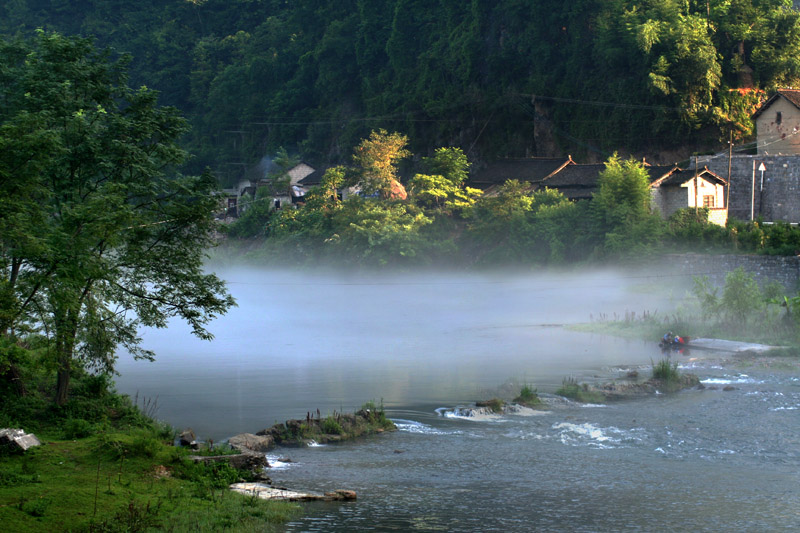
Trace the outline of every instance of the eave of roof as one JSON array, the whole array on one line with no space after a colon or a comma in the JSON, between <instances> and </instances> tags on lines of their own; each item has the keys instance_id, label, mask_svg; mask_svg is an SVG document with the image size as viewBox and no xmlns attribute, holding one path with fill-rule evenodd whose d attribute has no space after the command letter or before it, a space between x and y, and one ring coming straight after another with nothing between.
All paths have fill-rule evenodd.
<instances>
[{"instance_id":1,"label":"eave of roof","mask_svg":"<svg viewBox=\"0 0 800 533\"><path fill-rule=\"evenodd\" d=\"M693 180L695 176L694 169L677 169L677 171L671 173L651 183L651 187L680 186L689 181ZM726 185L728 184L727 180L712 172L705 167L697 172L698 179L703 179L710 182L716 182L717 184Z\"/></svg>"}]
</instances>

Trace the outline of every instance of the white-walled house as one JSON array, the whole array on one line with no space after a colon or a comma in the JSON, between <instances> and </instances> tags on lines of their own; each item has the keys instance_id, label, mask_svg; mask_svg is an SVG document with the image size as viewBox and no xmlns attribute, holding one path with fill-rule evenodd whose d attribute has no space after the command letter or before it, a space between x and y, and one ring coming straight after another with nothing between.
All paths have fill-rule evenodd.
<instances>
[{"instance_id":1,"label":"white-walled house","mask_svg":"<svg viewBox=\"0 0 800 533\"><path fill-rule=\"evenodd\" d=\"M680 169L675 166L674 170L651 182L650 188L653 207L659 211L663 218L667 218L681 208L705 207L709 209L709 221L719 225L725 225L727 221L727 203L726 192L728 184L726 180L706 168L698 169L696 173L694 169Z\"/></svg>"}]
</instances>

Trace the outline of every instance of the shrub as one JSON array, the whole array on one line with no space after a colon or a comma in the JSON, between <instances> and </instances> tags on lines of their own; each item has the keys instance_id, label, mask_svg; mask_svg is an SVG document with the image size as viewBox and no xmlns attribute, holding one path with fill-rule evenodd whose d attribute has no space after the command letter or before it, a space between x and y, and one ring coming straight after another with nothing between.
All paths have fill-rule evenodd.
<instances>
[{"instance_id":1,"label":"shrub","mask_svg":"<svg viewBox=\"0 0 800 533\"><path fill-rule=\"evenodd\" d=\"M588 384L579 384L573 377L564 378L562 385L556 392L556 394L583 403L601 403L605 401L605 396L598 391L590 390Z\"/></svg>"},{"instance_id":2,"label":"shrub","mask_svg":"<svg viewBox=\"0 0 800 533\"><path fill-rule=\"evenodd\" d=\"M533 405L537 405L542 403L539 397L538 398L537 390L533 388L526 384L521 389L519 394L513 401L520 404L528 406Z\"/></svg>"},{"instance_id":3,"label":"shrub","mask_svg":"<svg viewBox=\"0 0 800 533\"><path fill-rule=\"evenodd\" d=\"M677 362L672 363L669 359L663 359L657 363L653 364L652 378L666 382L675 382L680 380L680 374L677 369L679 367Z\"/></svg>"},{"instance_id":4,"label":"shrub","mask_svg":"<svg viewBox=\"0 0 800 533\"><path fill-rule=\"evenodd\" d=\"M91 423L82 419L66 419L63 430L65 439L78 439L87 437L91 435L94 429Z\"/></svg>"},{"instance_id":5,"label":"shrub","mask_svg":"<svg viewBox=\"0 0 800 533\"><path fill-rule=\"evenodd\" d=\"M322 422L321 426L323 433L328 434L333 434L340 435L344 433L344 430L339 422L332 416L327 416Z\"/></svg>"},{"instance_id":6,"label":"shrub","mask_svg":"<svg viewBox=\"0 0 800 533\"><path fill-rule=\"evenodd\" d=\"M491 412L496 413L502 413L505 403L503 400L497 398L493 398L486 401L479 402L475 402L478 407L485 407L489 408Z\"/></svg>"}]
</instances>

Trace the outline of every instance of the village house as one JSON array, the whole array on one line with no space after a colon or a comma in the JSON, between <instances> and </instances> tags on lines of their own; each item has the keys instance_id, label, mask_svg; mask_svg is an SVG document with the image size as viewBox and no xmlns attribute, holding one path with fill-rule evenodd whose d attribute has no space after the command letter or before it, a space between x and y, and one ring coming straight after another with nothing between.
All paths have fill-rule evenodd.
<instances>
[{"instance_id":1,"label":"village house","mask_svg":"<svg viewBox=\"0 0 800 533\"><path fill-rule=\"evenodd\" d=\"M708 209L710 222L723 226L726 224L728 211L726 193L728 184L726 180L706 168L700 169L696 172L692 169L681 169L674 166L670 171L651 181L650 187L653 208L657 210L663 218L667 218L682 208L704 207Z\"/></svg>"},{"instance_id":2,"label":"village house","mask_svg":"<svg viewBox=\"0 0 800 533\"><path fill-rule=\"evenodd\" d=\"M753 120L756 126L757 136L757 150L759 155L779 154L786 155L800 155L800 90L792 89L778 89L776 93L766 100L753 115Z\"/></svg>"},{"instance_id":3,"label":"village house","mask_svg":"<svg viewBox=\"0 0 800 533\"><path fill-rule=\"evenodd\" d=\"M284 176L277 176L271 173L272 168L266 168L261 164L249 169L245 178L241 180L235 187L223 189L222 193L223 211L223 218L236 218L247 209L247 201L243 201L243 197L253 201L259 187L271 185L276 180L283 178L288 178L288 182L285 188L274 191L273 196L270 201L275 209L279 209L285 206L302 202L311 185L304 180L315 173L315 168L304 162L300 162L288 170Z\"/></svg>"},{"instance_id":4,"label":"village house","mask_svg":"<svg viewBox=\"0 0 800 533\"><path fill-rule=\"evenodd\" d=\"M776 93L766 100L753 115L756 131L758 154L731 154L725 152L698 158L698 165L703 165L711 172L729 180L729 216L741 220L751 220L760 219L766 222L779 222L800 223L800 89L779 89Z\"/></svg>"},{"instance_id":5,"label":"village house","mask_svg":"<svg viewBox=\"0 0 800 533\"><path fill-rule=\"evenodd\" d=\"M535 158L500 161L486 166L470 179L470 186L483 189L486 196L495 194L500 185L508 179L516 179L526 184L529 191L547 188L557 190L572 201L590 200L598 190L600 173L605 169L605 164L577 164L569 156L565 158ZM656 166L645 163L649 178L654 209L665 219L681 208L708 207L710 221L723 226L727 220L727 181L712 171L704 169L695 176L694 171L679 168L675 165Z\"/></svg>"}]
</instances>

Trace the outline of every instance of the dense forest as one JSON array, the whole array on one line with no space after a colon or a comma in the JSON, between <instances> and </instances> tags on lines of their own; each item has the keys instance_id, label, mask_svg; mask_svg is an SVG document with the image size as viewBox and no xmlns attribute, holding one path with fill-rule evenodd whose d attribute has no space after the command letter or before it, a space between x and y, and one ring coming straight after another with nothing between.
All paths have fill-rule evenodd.
<instances>
[{"instance_id":1,"label":"dense forest","mask_svg":"<svg viewBox=\"0 0 800 533\"><path fill-rule=\"evenodd\" d=\"M457 2L425 0L352 0L291 2L279 0L9 0L0 5L0 32L7 37L29 37L36 28L95 37L97 45L131 55L130 84L159 90L161 104L176 106L192 123L184 145L194 156L186 168L195 174L210 166L225 185L241 178L244 169L281 148L315 163L347 162L353 147L377 127L408 135L413 153L431 156L436 146L458 146L475 162L495 157L571 154L585 161L603 161L614 151L645 154L652 158L667 151L687 153L753 135L749 114L769 89L795 84L800 75L800 15L787 0L575 0L476 0Z\"/></svg>"}]
</instances>

